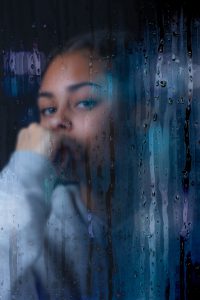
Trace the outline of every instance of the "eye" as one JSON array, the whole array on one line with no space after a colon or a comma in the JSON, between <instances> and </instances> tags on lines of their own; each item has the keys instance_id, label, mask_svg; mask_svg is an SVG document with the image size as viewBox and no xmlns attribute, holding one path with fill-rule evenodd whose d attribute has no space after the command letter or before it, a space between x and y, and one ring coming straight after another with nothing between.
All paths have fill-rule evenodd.
<instances>
[{"instance_id":1,"label":"eye","mask_svg":"<svg viewBox=\"0 0 200 300\"><path fill-rule=\"evenodd\" d=\"M44 108L40 110L40 114L43 116L50 116L56 112L58 110L54 107L46 107L48 108Z\"/></svg>"},{"instance_id":2,"label":"eye","mask_svg":"<svg viewBox=\"0 0 200 300\"><path fill-rule=\"evenodd\" d=\"M99 103L99 101L91 98L87 99L86 99L79 101L76 105L76 107L81 108L79 109L91 110L96 107Z\"/></svg>"}]
</instances>

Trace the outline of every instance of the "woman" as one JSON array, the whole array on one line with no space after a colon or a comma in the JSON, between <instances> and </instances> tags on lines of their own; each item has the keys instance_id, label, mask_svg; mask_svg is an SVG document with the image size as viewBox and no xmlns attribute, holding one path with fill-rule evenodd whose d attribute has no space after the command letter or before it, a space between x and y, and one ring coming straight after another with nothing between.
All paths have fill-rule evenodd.
<instances>
[{"instance_id":1,"label":"woman","mask_svg":"<svg viewBox=\"0 0 200 300\"><path fill-rule=\"evenodd\" d=\"M0 210L1 218L0 257L2 269L0 277L2 299L50 299L111 299L117 297L128 299L133 296L132 265L127 253L129 253L133 237L127 237L129 228L127 221L135 215L132 208L133 196L133 189L132 181L136 176L132 168L137 169L135 163L135 137L134 100L130 83L134 70L130 65L133 48L131 40L123 33L117 40L114 36L99 32L92 35L86 35L71 41L53 55L44 73L38 96L38 104L41 121L21 130L18 137L16 149L11 158L9 163L2 173L0 195L1 203Z\"/></svg>"}]
</instances>

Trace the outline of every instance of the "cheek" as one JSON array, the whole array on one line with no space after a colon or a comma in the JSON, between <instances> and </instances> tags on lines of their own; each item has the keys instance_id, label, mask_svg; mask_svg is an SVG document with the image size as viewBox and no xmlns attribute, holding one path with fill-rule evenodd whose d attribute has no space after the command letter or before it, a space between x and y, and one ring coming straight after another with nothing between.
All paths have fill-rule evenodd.
<instances>
[{"instance_id":1,"label":"cheek","mask_svg":"<svg viewBox=\"0 0 200 300\"><path fill-rule=\"evenodd\" d=\"M109 125L110 117L108 113L98 113L100 114L90 115L86 116L82 121L77 123L77 128L78 134L81 140L92 144L98 141L98 143L106 141L105 140L106 136L110 135L109 134Z\"/></svg>"},{"instance_id":2,"label":"cheek","mask_svg":"<svg viewBox=\"0 0 200 300\"><path fill-rule=\"evenodd\" d=\"M48 122L41 117L40 116L40 121L39 122L42 127L47 128L49 124L48 123Z\"/></svg>"},{"instance_id":3,"label":"cheek","mask_svg":"<svg viewBox=\"0 0 200 300\"><path fill-rule=\"evenodd\" d=\"M53 123L54 125L54 118L47 118L41 117L40 120L40 125L44 128L50 130L54 128Z\"/></svg>"}]
</instances>

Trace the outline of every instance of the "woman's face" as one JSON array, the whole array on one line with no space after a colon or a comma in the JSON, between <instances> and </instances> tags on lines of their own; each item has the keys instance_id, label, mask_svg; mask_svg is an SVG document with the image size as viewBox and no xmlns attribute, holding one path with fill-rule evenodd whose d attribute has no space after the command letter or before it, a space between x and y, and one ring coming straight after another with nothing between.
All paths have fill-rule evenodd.
<instances>
[{"instance_id":1,"label":"woman's face","mask_svg":"<svg viewBox=\"0 0 200 300\"><path fill-rule=\"evenodd\" d=\"M57 56L50 65L43 79L39 92L38 99L38 103L40 114L40 122L43 127L56 131L62 130L68 140L75 142L84 151L89 148L91 160L100 163L104 159L105 151L109 142L110 130L110 124L113 119L114 106L113 101L114 98L111 80L106 72L106 63L98 59L92 59L89 52L85 50L77 52Z\"/></svg>"}]
</instances>

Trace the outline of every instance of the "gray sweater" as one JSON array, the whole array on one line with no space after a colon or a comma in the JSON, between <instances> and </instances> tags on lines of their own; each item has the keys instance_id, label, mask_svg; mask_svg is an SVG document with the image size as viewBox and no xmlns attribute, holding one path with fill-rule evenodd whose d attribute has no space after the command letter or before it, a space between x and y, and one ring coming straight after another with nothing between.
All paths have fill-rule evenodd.
<instances>
[{"instance_id":1,"label":"gray sweater","mask_svg":"<svg viewBox=\"0 0 200 300\"><path fill-rule=\"evenodd\" d=\"M8 164L0 174L0 295L0 299L77 299L107 299L108 293L108 260L106 232L106 227L100 219L88 212L81 199L78 186L74 184L65 185L57 183L56 173L51 163L43 157L31 152L17 151L12 156Z\"/></svg>"}]
</instances>

